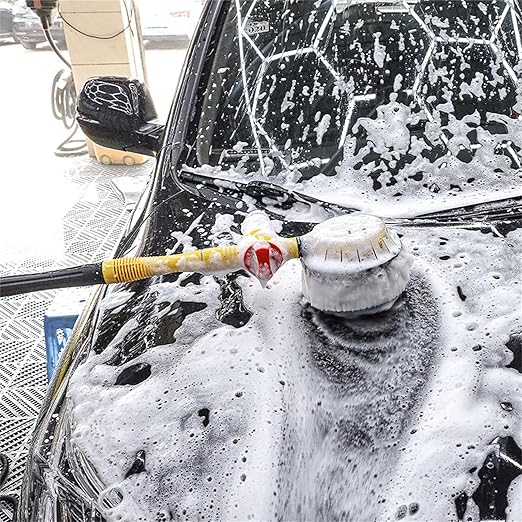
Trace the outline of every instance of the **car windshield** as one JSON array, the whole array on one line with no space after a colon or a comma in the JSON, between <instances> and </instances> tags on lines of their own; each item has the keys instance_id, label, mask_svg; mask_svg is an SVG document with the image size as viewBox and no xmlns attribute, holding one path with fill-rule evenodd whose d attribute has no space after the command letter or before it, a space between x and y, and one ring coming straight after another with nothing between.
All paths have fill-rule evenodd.
<instances>
[{"instance_id":1,"label":"car windshield","mask_svg":"<svg viewBox=\"0 0 522 522\"><path fill-rule=\"evenodd\" d=\"M328 199L376 212L377 204L400 208L400 212L433 209L513 195L520 185L522 154L522 54L520 10L512 0L493 0L291 1L257 0L225 3L225 11L202 96L192 165L204 172L253 179L266 179Z\"/></svg>"}]
</instances>

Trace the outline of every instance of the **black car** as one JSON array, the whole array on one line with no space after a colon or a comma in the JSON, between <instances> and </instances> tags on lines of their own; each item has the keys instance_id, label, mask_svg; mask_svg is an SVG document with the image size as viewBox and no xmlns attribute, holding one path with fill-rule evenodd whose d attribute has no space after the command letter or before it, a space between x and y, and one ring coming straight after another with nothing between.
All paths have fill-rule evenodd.
<instances>
[{"instance_id":1,"label":"black car","mask_svg":"<svg viewBox=\"0 0 522 522\"><path fill-rule=\"evenodd\" d=\"M258 208L269 214L281 236L300 236L328 217L359 211L381 216L415 256L410 282L392 308L377 314L353 316L319 311L302 298L301 266L297 260L283 265L264 289L243 270L226 275L175 274L97 289L82 316L51 382L31 446L19 510L19 521L160 521L173 520L390 521L520 520L521 419L522 125L522 14L518 3L499 0L333 1L208 1L193 40L167 124L158 124L148 92L137 80L105 78L88 80L79 99L79 121L86 133L102 145L157 155L154 175L116 252L116 256L153 256L237 242L245 213Z\"/></svg>"},{"instance_id":2,"label":"black car","mask_svg":"<svg viewBox=\"0 0 522 522\"><path fill-rule=\"evenodd\" d=\"M14 38L26 49L35 49L37 45L46 41L45 35L43 31L40 19L35 12L19 3L13 10L13 26ZM50 31L51 35L54 40L60 47L65 48L66 43L62 20L59 16L51 26Z\"/></svg>"}]
</instances>

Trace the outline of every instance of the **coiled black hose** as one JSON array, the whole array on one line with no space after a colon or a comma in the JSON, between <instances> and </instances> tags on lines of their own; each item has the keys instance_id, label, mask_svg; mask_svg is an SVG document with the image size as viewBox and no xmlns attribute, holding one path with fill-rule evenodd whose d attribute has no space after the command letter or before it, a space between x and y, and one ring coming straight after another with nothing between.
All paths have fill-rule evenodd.
<instances>
[{"instance_id":1,"label":"coiled black hose","mask_svg":"<svg viewBox=\"0 0 522 522\"><path fill-rule=\"evenodd\" d=\"M66 129L71 129L71 132L63 142L59 144L54 154L61 157L70 156L82 155L87 153L87 146L84 139L73 139L79 128L75 118L76 114L76 102L77 96L72 74L70 71L60 70L54 77L52 85L51 102L53 115L56 119L61 121Z\"/></svg>"},{"instance_id":2,"label":"coiled black hose","mask_svg":"<svg viewBox=\"0 0 522 522\"><path fill-rule=\"evenodd\" d=\"M49 21L47 13L42 13L40 17L45 36L50 46L57 55L68 68L68 70L60 70L54 77L52 86L51 101L52 111L55 118L63 123L64 127L72 131L64 141L59 144L55 151L55 155L62 157L76 156L85 154L88 152L86 143L84 139L75 139L74 137L79 128L75 119L76 113L76 103L77 97L70 64L60 51L52 38L49 27Z\"/></svg>"},{"instance_id":3,"label":"coiled black hose","mask_svg":"<svg viewBox=\"0 0 522 522\"><path fill-rule=\"evenodd\" d=\"M9 462L8 457L4 454L0 453L0 490L2 489L7 480L9 472ZM3 504L7 505L11 507L13 511L12 522L16 522L17 520L18 498L12 495L0 495L0 505Z\"/></svg>"},{"instance_id":4,"label":"coiled black hose","mask_svg":"<svg viewBox=\"0 0 522 522\"><path fill-rule=\"evenodd\" d=\"M52 85L52 109L53 115L57 120L61 120L66 129L71 129L75 123L76 99L76 95L74 83L70 72L62 69L54 77Z\"/></svg>"}]
</instances>

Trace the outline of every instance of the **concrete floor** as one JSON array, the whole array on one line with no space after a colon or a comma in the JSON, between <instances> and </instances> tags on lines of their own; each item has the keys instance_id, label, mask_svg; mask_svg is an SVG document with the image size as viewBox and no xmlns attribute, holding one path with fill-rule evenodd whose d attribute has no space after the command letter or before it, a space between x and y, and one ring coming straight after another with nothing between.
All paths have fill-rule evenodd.
<instances>
[{"instance_id":1,"label":"concrete floor","mask_svg":"<svg viewBox=\"0 0 522 522\"><path fill-rule=\"evenodd\" d=\"M59 158L54 155L55 148L68 134L59 122L53 119L50 104L51 83L55 74L62 66L57 57L46 48L29 51L18 45L0 45L0 63L4 74L0 86L0 171L2 176L0 190L0 275L35 272L96 261L110 256L129 217L124 200L112 183L118 177L145 177L153 167L152 160L139 167L104 166L85 156L73 158ZM46 387L46 366L43 318L48 307L58 295L78 298L71 290L56 290L0 299L0 453L6 453L11 462L11 473L0 494L16 494L21 484L27 447ZM161 119L166 119L186 49L147 50L147 59L150 87ZM11 520L9 512L0 506L0 522Z\"/></svg>"}]
</instances>

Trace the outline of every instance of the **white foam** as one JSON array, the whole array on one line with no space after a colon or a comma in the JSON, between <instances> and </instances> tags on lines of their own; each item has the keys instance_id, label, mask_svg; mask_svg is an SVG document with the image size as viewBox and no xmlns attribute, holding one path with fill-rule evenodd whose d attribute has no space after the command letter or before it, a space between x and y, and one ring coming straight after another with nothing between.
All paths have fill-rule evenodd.
<instances>
[{"instance_id":1,"label":"white foam","mask_svg":"<svg viewBox=\"0 0 522 522\"><path fill-rule=\"evenodd\" d=\"M344 511L356 519L392 520L399 506L417 501L420 511L409 519L426 522L454 519L453 494L463 489L471 494L478 483L478 473L493 437L512 435L520 446L519 394L520 374L504 367L511 358L504 345L510 332L520 329L520 251L522 232L511 232L505 240L473 230L402 229L407 247L418 255L413 282L406 294L412 296L416 316L401 318L405 304L390 325L385 318L336 325L327 336L344 346L336 349L312 332L322 321L311 322L302 313L299 261L286 263L263 292L255 281L240 279L246 307L254 313L247 326L237 329L219 323L216 318L218 287L211 277L203 277L202 286L157 285L158 302L203 301L209 308L188 316L176 334L176 343L152 347L134 361L150 363L153 375L137 386L113 385L122 368L105 365L129 330L142 327L134 320L123 326L117 337L101 355L92 355L74 374L69 391L74 425L72 440L91 460L108 487L118 487L124 496L121 504L106 514L108 521L155 521L156 513L172 511L175 518L237 520L293 519L306 512L312 520L332 520ZM371 363L351 354L353 349L379 353L389 344L393 360L389 368L381 362ZM352 368L345 378L335 364L327 370L316 361L320 353L349 358L338 368ZM138 450L146 451L146 472L124 478ZM345 338L355 328L370 328L382 331L371 343L367 334L355 341ZM378 399L389 386L411 406L401 410L391 399ZM200 409L209 408L209 426L203 427ZM338 422L352 434L340 439ZM512 401L514 411L505 411L499 403ZM366 374L362 389L357 385L360 371ZM467 296L465 303L458 297L457 284Z\"/></svg>"},{"instance_id":2,"label":"white foam","mask_svg":"<svg viewBox=\"0 0 522 522\"><path fill-rule=\"evenodd\" d=\"M449 113L449 124L444 126L437 120L427 124L426 138L411 136L407 126L416 117L406 105L392 100L388 104L378 107L376 119L360 118L353 128L363 127L367 134L367 144L356 151L356 138L348 137L345 144L344 159L334 176L317 175L311 179L296 184L294 188L332 202L354 205L362 211L388 217L397 216L412 217L424 213L466 204L470 201L516 196L522 194L520 186L521 170L511 168L511 159L495 152L505 139L505 135L493 135L478 127L477 131L479 146L470 162L466 163L451 155L446 155L431 162L422 154L429 149L427 140L439 141L445 127L453 136L446 146L456 154L463 148L472 148L466 136L470 129L466 122L473 123L478 115L472 115L459 120ZM380 189L375 190L374 181L370 175L379 165L374 162L361 167L363 158L372 151L377 152L383 160L398 159L409 151L416 157L401 170L394 183L389 183L385 166L379 179ZM496 114L487 114L490 121L501 121L508 129L508 134L514 143L522 143L522 121ZM415 182L412 178L422 172L422 182Z\"/></svg>"},{"instance_id":3,"label":"white foam","mask_svg":"<svg viewBox=\"0 0 522 522\"><path fill-rule=\"evenodd\" d=\"M512 482L508 491L508 506L506 509L506 522L518 522L520 515L520 508L519 504L522 497L522 475L518 475Z\"/></svg>"},{"instance_id":4,"label":"white foam","mask_svg":"<svg viewBox=\"0 0 522 522\"><path fill-rule=\"evenodd\" d=\"M300 247L303 266L303 295L315 308L335 312L351 312L371 309L382 310L390 308L396 299L404 290L409 279L409 274L413 259L402 246L397 234L386 227L383 221L375 217L357 213L353 213L328 220L318 225L308 234L300 238Z\"/></svg>"},{"instance_id":5,"label":"white foam","mask_svg":"<svg viewBox=\"0 0 522 522\"><path fill-rule=\"evenodd\" d=\"M320 310L335 312L351 312L367 310L379 307L379 311L389 309L404 290L409 280L410 269L414 259L404 250L395 257L382 265L356 272L343 272L338 269L334 272L330 271L312 271L304 262L303 273L303 294L305 298L311 305Z\"/></svg>"}]
</instances>

